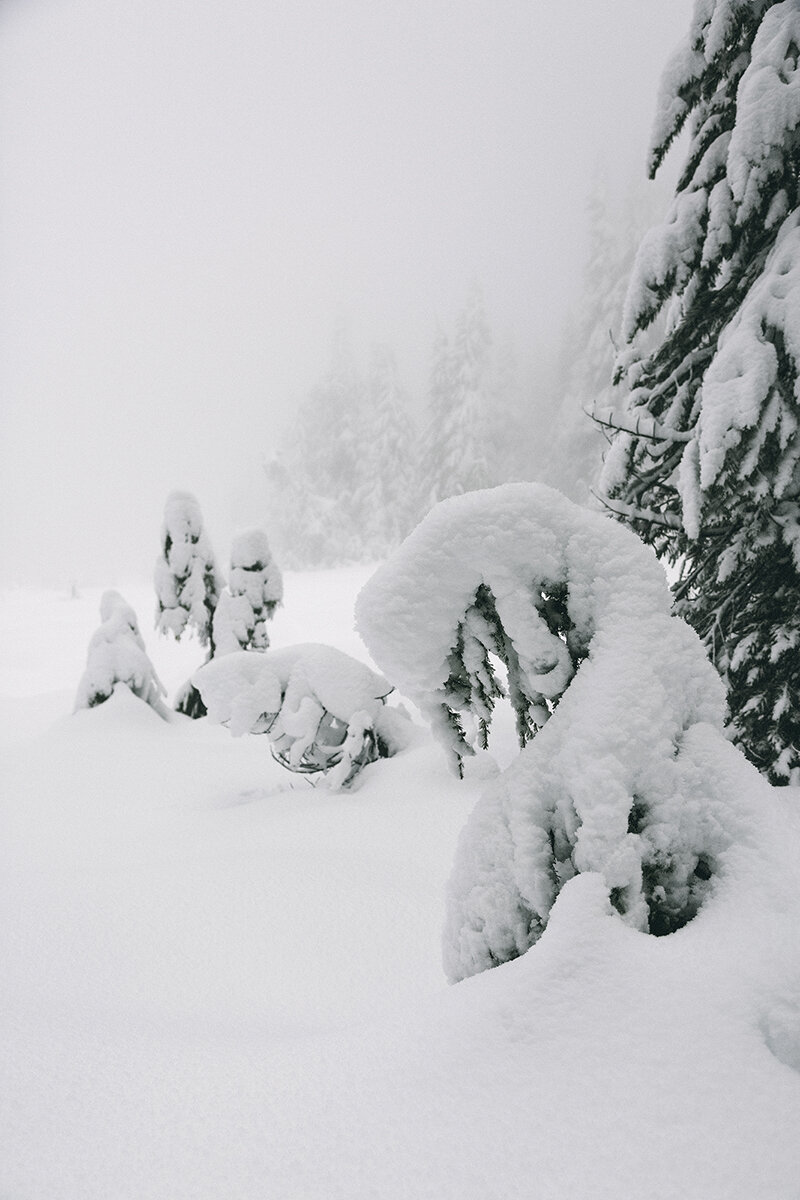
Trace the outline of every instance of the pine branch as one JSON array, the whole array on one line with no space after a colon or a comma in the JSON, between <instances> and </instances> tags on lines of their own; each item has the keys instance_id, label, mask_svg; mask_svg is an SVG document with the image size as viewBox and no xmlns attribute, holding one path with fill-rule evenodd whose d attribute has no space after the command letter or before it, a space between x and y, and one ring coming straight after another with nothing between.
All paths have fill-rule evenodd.
<instances>
[{"instance_id":1,"label":"pine branch","mask_svg":"<svg viewBox=\"0 0 800 1200\"><path fill-rule=\"evenodd\" d=\"M652 453L648 453L648 459L652 465L648 469L644 469L644 463L641 458L631 470L636 482L629 490L629 493L638 504L638 497L652 488L657 488L663 493L669 496L675 494L675 488L670 486L668 482L680 461L683 451L679 448L680 444L676 444L669 448L669 452L656 458Z\"/></svg>"},{"instance_id":2,"label":"pine branch","mask_svg":"<svg viewBox=\"0 0 800 1200\"><path fill-rule=\"evenodd\" d=\"M676 442L687 443L694 439L694 430L682 431L665 426L654 418L638 416L634 419L623 414L617 414L611 409L591 410L584 408L583 410L590 418L603 427L625 432L635 437L660 442Z\"/></svg>"},{"instance_id":3,"label":"pine branch","mask_svg":"<svg viewBox=\"0 0 800 1200\"><path fill-rule=\"evenodd\" d=\"M612 502L611 498L602 496L592 490L591 494L605 507L611 512L618 516L623 516L633 520L640 520L647 523L682 532L683 527L681 521L671 513L661 513L648 508L637 508L616 498ZM614 507L615 503L619 507Z\"/></svg>"}]
</instances>

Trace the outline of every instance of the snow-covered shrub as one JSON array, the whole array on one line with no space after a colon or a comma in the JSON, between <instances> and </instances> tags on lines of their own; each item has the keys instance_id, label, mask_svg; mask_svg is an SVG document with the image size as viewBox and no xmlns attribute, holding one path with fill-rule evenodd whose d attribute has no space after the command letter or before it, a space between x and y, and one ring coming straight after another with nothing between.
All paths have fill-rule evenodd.
<instances>
[{"instance_id":1,"label":"snow-covered shrub","mask_svg":"<svg viewBox=\"0 0 800 1200\"><path fill-rule=\"evenodd\" d=\"M165 691L147 655L134 611L117 591L109 590L102 595L100 608L101 624L89 642L86 670L80 682L75 702L75 710L94 707L109 699L117 685L124 685L135 695L143 700L162 716L166 716L166 710L161 699Z\"/></svg>"},{"instance_id":2,"label":"snow-covered shrub","mask_svg":"<svg viewBox=\"0 0 800 1200\"><path fill-rule=\"evenodd\" d=\"M376 662L396 685L421 706L456 767L488 730L494 703L503 691L495 668L497 659L508 668L508 695L516 711L522 754L486 791L462 835L450 889L445 955L447 973L454 981L520 955L540 937L560 887L577 872L602 872L614 907L637 929L666 934L686 923L699 908L727 842L724 787L716 782L715 756L734 753L721 732L726 709L723 688L694 631L671 614L668 585L653 553L628 531L600 514L582 510L542 484L512 484L447 500L436 507L364 588L357 603L357 624Z\"/></svg>"},{"instance_id":3,"label":"snow-covered shrub","mask_svg":"<svg viewBox=\"0 0 800 1200\"><path fill-rule=\"evenodd\" d=\"M173 634L178 640L187 628L194 629L202 646L212 644L212 619L224 581L218 570L208 536L204 528L202 514L196 498L191 493L175 491L166 500L161 537L161 552L156 562L154 578L157 597L156 626L160 632Z\"/></svg>"},{"instance_id":4,"label":"snow-covered shrub","mask_svg":"<svg viewBox=\"0 0 800 1200\"><path fill-rule=\"evenodd\" d=\"M331 646L302 644L262 653L239 651L219 657L202 667L193 677L213 722L226 724L235 737L248 733L267 734L274 757L290 770L306 773L325 772L332 790L348 786L363 766L377 758L391 756L408 743L409 724L400 711L386 707L384 701L392 686L363 664Z\"/></svg>"},{"instance_id":5,"label":"snow-covered shrub","mask_svg":"<svg viewBox=\"0 0 800 1200\"><path fill-rule=\"evenodd\" d=\"M283 582L280 570L273 558L266 533L257 527L237 536L232 543L228 587L221 593L214 615L212 625L215 653L219 655L247 649L266 650L270 643L266 624L272 617L283 597Z\"/></svg>"},{"instance_id":6,"label":"snow-covered shrub","mask_svg":"<svg viewBox=\"0 0 800 1200\"><path fill-rule=\"evenodd\" d=\"M156 627L161 633L170 634L179 640L187 629L194 630L201 645L209 647L209 659L215 653L213 618L225 580L218 571L198 502L191 493L177 491L170 494L166 501L161 536L161 552L155 564L154 580L157 598ZM188 683L180 692L176 700L176 709L192 717L202 716L205 712L199 693Z\"/></svg>"}]
</instances>

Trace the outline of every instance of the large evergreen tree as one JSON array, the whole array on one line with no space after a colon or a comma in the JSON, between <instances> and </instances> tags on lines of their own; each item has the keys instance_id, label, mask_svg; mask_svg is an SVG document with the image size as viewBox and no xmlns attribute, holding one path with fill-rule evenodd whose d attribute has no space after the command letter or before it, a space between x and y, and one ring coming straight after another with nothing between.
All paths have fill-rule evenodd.
<instances>
[{"instance_id":1,"label":"large evergreen tree","mask_svg":"<svg viewBox=\"0 0 800 1200\"><path fill-rule=\"evenodd\" d=\"M697 0L688 36L665 71L649 169L653 176L679 132L689 123L689 151L667 219L643 240L630 286L622 325L627 344L617 371L631 393L603 473L607 504L679 569L675 593L679 612L699 631L728 686L733 734L746 753L777 784L796 778L800 767L800 417L798 374L800 351L800 7L795 0ZM666 332L653 352L642 353L641 335L666 306Z\"/></svg>"}]
</instances>

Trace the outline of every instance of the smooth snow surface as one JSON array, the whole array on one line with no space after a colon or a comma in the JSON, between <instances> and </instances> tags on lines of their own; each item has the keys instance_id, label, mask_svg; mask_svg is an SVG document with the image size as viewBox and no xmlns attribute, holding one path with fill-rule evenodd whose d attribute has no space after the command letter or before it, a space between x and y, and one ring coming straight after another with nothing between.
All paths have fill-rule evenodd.
<instances>
[{"instance_id":1,"label":"smooth snow surface","mask_svg":"<svg viewBox=\"0 0 800 1200\"><path fill-rule=\"evenodd\" d=\"M234 738L206 721L166 721L122 689L99 707L69 715L100 597L15 592L0 596L0 685L3 721L0 815L0 1195L6 1200L615 1200L796 1200L800 1191L800 964L798 960L800 800L796 789L760 790L762 821L744 825L718 889L696 919L672 937L654 939L626 927L612 912L598 875L581 875L564 886L541 941L520 959L448 989L439 964L444 892L460 830L496 768L488 753L477 753L459 783L426 733L406 752L366 767L359 790L341 795L307 785L271 762L262 738ZM368 570L287 575L285 604L269 628L273 647L318 640L368 660L353 631L352 604ZM124 587L159 675L172 690L201 664L201 647L155 638L146 626L153 590ZM739 795L743 779L734 764L720 783Z\"/></svg>"}]
</instances>

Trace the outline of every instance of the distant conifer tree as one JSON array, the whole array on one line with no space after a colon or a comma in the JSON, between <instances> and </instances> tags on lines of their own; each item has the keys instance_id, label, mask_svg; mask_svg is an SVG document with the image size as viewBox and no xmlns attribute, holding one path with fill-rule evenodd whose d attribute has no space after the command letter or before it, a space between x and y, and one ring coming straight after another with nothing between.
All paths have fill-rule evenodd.
<instances>
[{"instance_id":1,"label":"distant conifer tree","mask_svg":"<svg viewBox=\"0 0 800 1200\"><path fill-rule=\"evenodd\" d=\"M408 397L401 384L394 353L388 345L373 346L366 391L363 481L357 500L365 552L371 558L382 557L413 529L418 509L417 435Z\"/></svg>"},{"instance_id":2,"label":"distant conifer tree","mask_svg":"<svg viewBox=\"0 0 800 1200\"><path fill-rule=\"evenodd\" d=\"M428 398L428 419L422 447L423 511L446 497L489 486L496 481L494 465L490 459L493 398L491 382L491 336L486 318L480 288L474 287L457 321L452 341L440 330L434 342Z\"/></svg>"}]
</instances>

